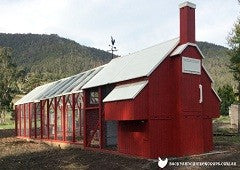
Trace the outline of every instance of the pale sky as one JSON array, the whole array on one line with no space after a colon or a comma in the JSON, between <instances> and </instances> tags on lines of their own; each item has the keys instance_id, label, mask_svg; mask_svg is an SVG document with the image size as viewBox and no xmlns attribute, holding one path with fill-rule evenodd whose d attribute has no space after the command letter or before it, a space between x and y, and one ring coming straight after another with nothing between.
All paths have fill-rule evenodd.
<instances>
[{"instance_id":1,"label":"pale sky","mask_svg":"<svg viewBox=\"0 0 240 170\"><path fill-rule=\"evenodd\" d=\"M112 35L116 40L116 45L119 50L116 54L123 55L146 48L153 45L179 36L179 11L178 4L184 1L176 0L0 0L0 32L7 33L25 33L48 34L58 34L59 36L71 39L83 45L89 46L105 50L109 50L110 36ZM206 41L225 46L227 46L226 38L238 16L240 16L239 10L240 6L236 0L191 0L196 6L196 39L199 41Z\"/></svg>"}]
</instances>

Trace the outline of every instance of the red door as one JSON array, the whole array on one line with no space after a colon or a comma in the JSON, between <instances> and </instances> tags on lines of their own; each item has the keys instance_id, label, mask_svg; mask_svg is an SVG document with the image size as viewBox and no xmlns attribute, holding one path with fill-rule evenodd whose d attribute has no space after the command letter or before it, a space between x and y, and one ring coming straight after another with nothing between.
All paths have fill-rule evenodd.
<instances>
[{"instance_id":1,"label":"red door","mask_svg":"<svg viewBox=\"0 0 240 170\"><path fill-rule=\"evenodd\" d=\"M181 98L181 104L182 112L184 112L184 114L191 115L200 114L202 110L201 104L202 102L202 91L200 75L186 73L182 73L182 77Z\"/></svg>"}]
</instances>

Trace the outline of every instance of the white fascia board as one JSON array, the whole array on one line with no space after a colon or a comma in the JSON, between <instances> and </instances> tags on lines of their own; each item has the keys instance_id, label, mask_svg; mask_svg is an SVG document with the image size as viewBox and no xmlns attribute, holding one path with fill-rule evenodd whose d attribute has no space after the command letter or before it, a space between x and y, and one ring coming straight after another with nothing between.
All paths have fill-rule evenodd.
<instances>
[{"instance_id":1,"label":"white fascia board","mask_svg":"<svg viewBox=\"0 0 240 170\"><path fill-rule=\"evenodd\" d=\"M221 103L222 100L221 99L213 87L212 88L212 89L215 94Z\"/></svg>"},{"instance_id":2,"label":"white fascia board","mask_svg":"<svg viewBox=\"0 0 240 170\"><path fill-rule=\"evenodd\" d=\"M191 46L196 47L202 57L202 58L206 58L205 57L197 45L198 44L190 43L185 43L187 44L183 44L177 47L170 55L171 56L179 55L180 54L189 46Z\"/></svg>"},{"instance_id":3,"label":"white fascia board","mask_svg":"<svg viewBox=\"0 0 240 170\"><path fill-rule=\"evenodd\" d=\"M173 47L172 45L172 47L165 55L159 62L149 73L147 76L150 76L153 71L166 59L166 57L170 55L171 53L176 47L179 43L180 42L180 38L177 39L179 39Z\"/></svg>"},{"instance_id":4,"label":"white fascia board","mask_svg":"<svg viewBox=\"0 0 240 170\"><path fill-rule=\"evenodd\" d=\"M39 100L34 100L33 103L39 103L41 101Z\"/></svg>"},{"instance_id":5,"label":"white fascia board","mask_svg":"<svg viewBox=\"0 0 240 170\"><path fill-rule=\"evenodd\" d=\"M209 73L203 64L202 62L202 67L205 71L210 79L211 79L212 83L214 83L214 81Z\"/></svg>"}]
</instances>

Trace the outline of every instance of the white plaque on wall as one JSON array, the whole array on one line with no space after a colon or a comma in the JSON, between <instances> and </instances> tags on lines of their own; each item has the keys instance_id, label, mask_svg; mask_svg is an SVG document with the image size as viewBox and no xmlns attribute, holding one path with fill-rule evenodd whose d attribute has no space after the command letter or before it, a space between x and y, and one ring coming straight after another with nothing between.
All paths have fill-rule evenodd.
<instances>
[{"instance_id":1,"label":"white plaque on wall","mask_svg":"<svg viewBox=\"0 0 240 170\"><path fill-rule=\"evenodd\" d=\"M182 72L184 73L195 74L200 75L201 73L201 61L199 59L195 59L187 57L182 57Z\"/></svg>"}]
</instances>

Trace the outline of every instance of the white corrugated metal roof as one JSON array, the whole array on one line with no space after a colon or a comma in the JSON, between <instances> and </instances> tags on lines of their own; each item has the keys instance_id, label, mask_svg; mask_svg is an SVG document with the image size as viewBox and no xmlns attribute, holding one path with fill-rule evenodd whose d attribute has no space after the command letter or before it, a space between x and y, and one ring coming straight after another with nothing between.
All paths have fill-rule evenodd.
<instances>
[{"instance_id":1,"label":"white corrugated metal roof","mask_svg":"<svg viewBox=\"0 0 240 170\"><path fill-rule=\"evenodd\" d=\"M66 94L70 94L75 93L80 91L82 86L86 83L96 74L102 69L105 65L93 69L91 70L86 71L73 76L69 77L50 83L37 87L17 101L15 104L16 105L32 102L40 101L41 100L55 97L60 96Z\"/></svg>"},{"instance_id":2,"label":"white corrugated metal roof","mask_svg":"<svg viewBox=\"0 0 240 170\"><path fill-rule=\"evenodd\" d=\"M128 84L121 85L117 86L104 98L103 102L119 101L120 100L133 99L141 92L143 88L147 85L148 81L143 81L139 82Z\"/></svg>"},{"instance_id":3,"label":"white corrugated metal roof","mask_svg":"<svg viewBox=\"0 0 240 170\"><path fill-rule=\"evenodd\" d=\"M179 43L179 38L175 38L175 39L170 40L160 44L153 46L132 54L114 59L109 63L95 76L87 83L84 85L82 89L85 89L98 86L109 84L122 81L136 78L140 77L149 76L155 69L172 51Z\"/></svg>"}]
</instances>

